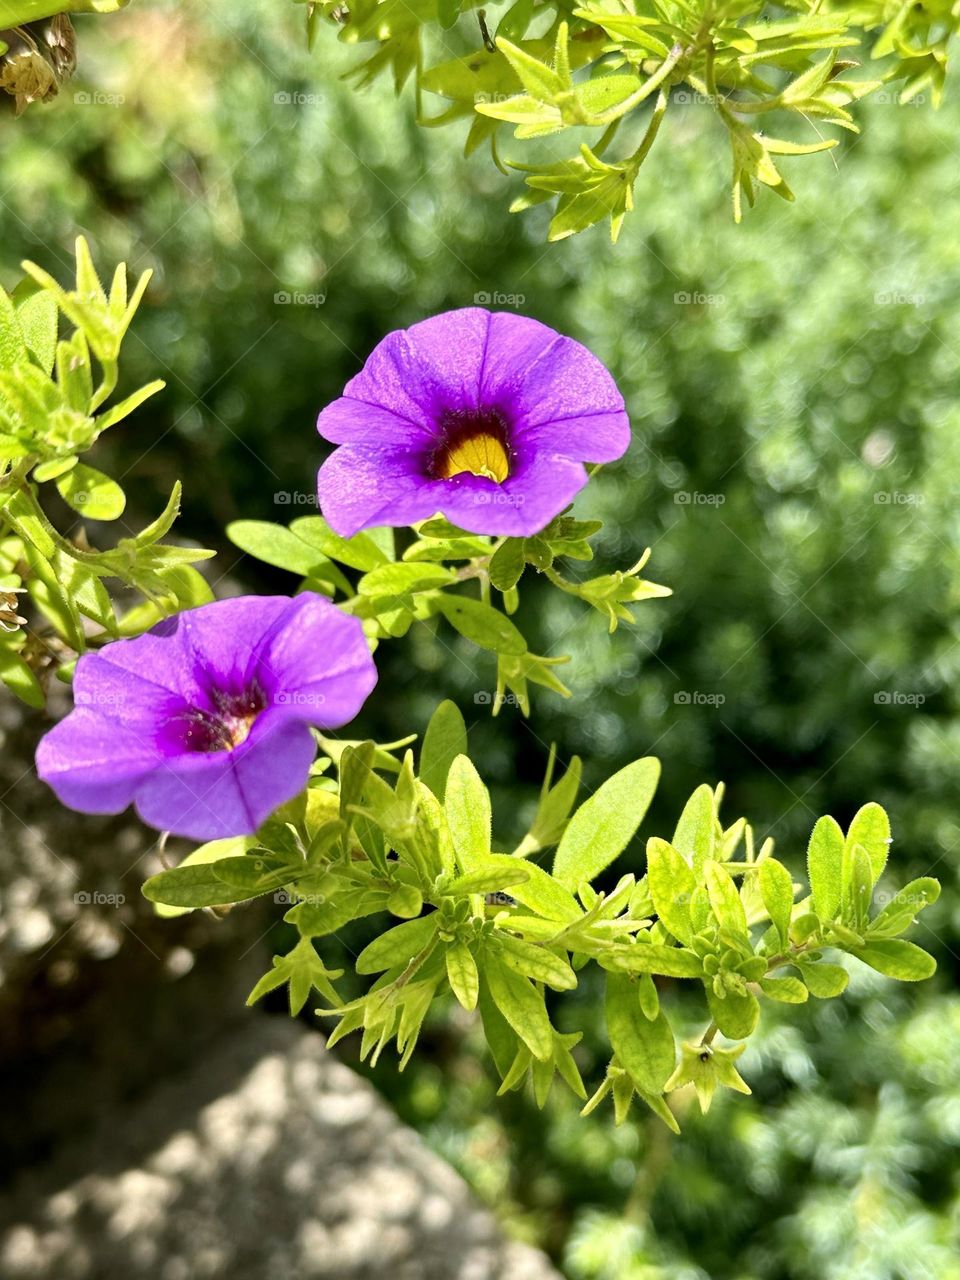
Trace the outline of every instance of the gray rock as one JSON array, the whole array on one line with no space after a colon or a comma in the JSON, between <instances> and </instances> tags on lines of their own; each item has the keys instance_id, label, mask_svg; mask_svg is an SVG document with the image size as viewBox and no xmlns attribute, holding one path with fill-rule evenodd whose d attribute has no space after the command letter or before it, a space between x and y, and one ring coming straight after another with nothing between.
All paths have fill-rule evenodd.
<instances>
[{"instance_id":1,"label":"gray rock","mask_svg":"<svg viewBox=\"0 0 960 1280\"><path fill-rule=\"evenodd\" d=\"M493 1218L475 1204L463 1180L396 1119L367 1083L327 1053L320 1036L284 1020L252 1015L243 1030L224 1037L214 1052L141 1102L118 1112L91 1138L46 1169L24 1177L14 1189L0 1220L0 1273L8 1280L211 1280L286 1280L319 1277L339 1280L556 1280L547 1259L528 1247L506 1241Z\"/></svg>"}]
</instances>

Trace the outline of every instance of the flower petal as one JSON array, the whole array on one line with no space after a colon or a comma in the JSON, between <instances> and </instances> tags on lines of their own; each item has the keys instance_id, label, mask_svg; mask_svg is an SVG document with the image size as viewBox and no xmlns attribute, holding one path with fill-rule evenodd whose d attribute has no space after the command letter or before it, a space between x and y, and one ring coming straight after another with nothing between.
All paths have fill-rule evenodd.
<instances>
[{"instance_id":1,"label":"flower petal","mask_svg":"<svg viewBox=\"0 0 960 1280\"><path fill-rule=\"evenodd\" d=\"M484 353L480 397L484 403L493 403L512 408L522 392L522 387L532 365L545 356L554 345L563 340L556 331L538 321L526 316L499 312L489 314L487 340Z\"/></svg>"},{"instance_id":2,"label":"flower petal","mask_svg":"<svg viewBox=\"0 0 960 1280\"><path fill-rule=\"evenodd\" d=\"M317 429L323 438L333 443L356 443L424 451L434 444L437 434L435 425L429 415L415 407L417 418L413 419L402 416L391 408L346 394L323 409L318 418Z\"/></svg>"},{"instance_id":3,"label":"flower petal","mask_svg":"<svg viewBox=\"0 0 960 1280\"><path fill-rule=\"evenodd\" d=\"M36 762L39 778L50 786L63 804L85 813L112 814L122 812L131 802L137 786L148 772L162 765L162 755L151 736L87 706L77 708L43 737L37 749Z\"/></svg>"},{"instance_id":4,"label":"flower petal","mask_svg":"<svg viewBox=\"0 0 960 1280\"><path fill-rule=\"evenodd\" d=\"M259 654L258 663L262 686L270 691L272 707L287 716L326 728L340 727L354 718L376 684L377 673L360 620L349 616L319 595L306 592L294 599L283 626L275 631Z\"/></svg>"},{"instance_id":5,"label":"flower petal","mask_svg":"<svg viewBox=\"0 0 960 1280\"><path fill-rule=\"evenodd\" d=\"M417 398L422 403L438 409L455 408L476 408L479 404L491 317L491 313L481 308L465 308L432 317L413 325L406 331L409 344L419 363L421 390Z\"/></svg>"},{"instance_id":6,"label":"flower petal","mask_svg":"<svg viewBox=\"0 0 960 1280\"><path fill-rule=\"evenodd\" d=\"M517 394L518 429L523 434L540 424L560 424L608 414L621 419L617 442L622 454L629 444L629 424L624 409L624 401L609 371L587 348L567 337L561 337L529 366ZM583 460L598 461L602 459L589 457Z\"/></svg>"},{"instance_id":7,"label":"flower petal","mask_svg":"<svg viewBox=\"0 0 960 1280\"><path fill-rule=\"evenodd\" d=\"M349 537L362 529L384 524L407 525L434 515L439 508L434 492L437 482L424 479L415 457L393 450L379 450L351 445L342 445L320 467L318 479L319 499L323 515L334 530L343 537Z\"/></svg>"},{"instance_id":8,"label":"flower petal","mask_svg":"<svg viewBox=\"0 0 960 1280\"><path fill-rule=\"evenodd\" d=\"M518 435L521 448L546 453L555 453L568 458L596 463L612 462L623 456L630 444L631 434L629 419L626 412L600 412L577 417L565 418L522 428Z\"/></svg>"},{"instance_id":9,"label":"flower petal","mask_svg":"<svg viewBox=\"0 0 960 1280\"><path fill-rule=\"evenodd\" d=\"M214 602L183 612L174 619L181 660L197 674L198 682L204 687L227 691L244 687L250 680L255 670L259 654L296 611L294 600L286 596L263 597L243 596Z\"/></svg>"},{"instance_id":10,"label":"flower petal","mask_svg":"<svg viewBox=\"0 0 960 1280\"><path fill-rule=\"evenodd\" d=\"M530 536L539 532L568 505L587 482L588 476L582 464L563 457L530 452L501 486L482 477L464 474L442 483L443 491L435 505L449 521L468 531L499 536Z\"/></svg>"},{"instance_id":11,"label":"flower petal","mask_svg":"<svg viewBox=\"0 0 960 1280\"><path fill-rule=\"evenodd\" d=\"M247 741L234 751L188 754L165 761L163 766L142 779L134 794L135 807L145 823L180 836L203 841L253 833L275 809L302 792L317 748L309 728L301 722L265 716L255 724Z\"/></svg>"}]
</instances>

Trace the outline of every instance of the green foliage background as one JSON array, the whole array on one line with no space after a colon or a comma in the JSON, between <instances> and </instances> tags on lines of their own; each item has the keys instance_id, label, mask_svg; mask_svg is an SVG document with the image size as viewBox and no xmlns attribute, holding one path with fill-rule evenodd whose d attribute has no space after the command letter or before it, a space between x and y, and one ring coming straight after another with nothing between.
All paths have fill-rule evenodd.
<instances>
[{"instance_id":1,"label":"green foliage background","mask_svg":"<svg viewBox=\"0 0 960 1280\"><path fill-rule=\"evenodd\" d=\"M699 127L701 107L670 113L616 250L601 230L547 248L538 211L506 222L502 180L484 159L462 160L454 136L425 133L384 88L361 97L337 83L351 56L327 40L306 55L296 12L217 0L198 13L168 3L78 23L82 78L55 105L31 110L5 138L0 214L5 284L24 255L64 278L76 232L87 233L99 260L158 272L125 350L130 388L160 375L169 385L91 460L123 481L135 508L155 512L179 475L186 483L181 531L222 550L212 572L267 590L291 585L230 549L221 532L228 519L307 515L320 448L312 422L385 331L484 294L523 295L521 309L586 342L616 373L636 429L631 454L592 483L577 512L609 521L600 555L621 566L652 544L651 576L674 587L674 599L644 605L637 628L608 637L599 619L553 591L526 592L523 625L536 652L576 652L571 702L538 696L531 728L508 706L495 723L472 696L494 677L466 646L451 653L418 636L381 650L382 686L364 729L386 739L424 722L442 694L460 700L493 790L499 835L519 835L552 740L592 761L594 783L628 760L654 751L666 764L650 830L669 827L697 783L728 780L727 818L743 813L778 836L778 856L800 872L804 838L820 812L846 820L867 796L891 811L897 880L934 872L946 890L916 936L939 955L940 977L916 990L858 973L851 1000L790 1010L783 1028L770 1019L740 1064L757 1098L721 1098L705 1120L688 1111L681 1140L639 1120L616 1132L605 1114L579 1121L573 1102L556 1097L543 1116L517 1096L498 1101L470 1027L451 1011L402 1077L384 1060L377 1083L520 1232L548 1248L574 1279L957 1277L960 1003L957 997L960 726L957 704L960 430L958 95L937 112L876 101L864 109L865 134L802 164L796 207L766 197L749 223L734 228L717 170L728 162ZM601 1020L595 992L584 982L577 1018ZM275 302L277 293L325 296L321 305Z\"/></svg>"}]
</instances>

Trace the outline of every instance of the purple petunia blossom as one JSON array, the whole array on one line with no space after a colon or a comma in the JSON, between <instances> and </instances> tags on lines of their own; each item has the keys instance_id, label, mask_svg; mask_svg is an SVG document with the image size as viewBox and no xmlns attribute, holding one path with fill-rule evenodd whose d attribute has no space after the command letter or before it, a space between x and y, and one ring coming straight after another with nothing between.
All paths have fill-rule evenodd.
<instances>
[{"instance_id":1,"label":"purple petunia blossom","mask_svg":"<svg viewBox=\"0 0 960 1280\"><path fill-rule=\"evenodd\" d=\"M321 412L317 428L323 437L339 446L321 467L317 483L323 515L335 531L346 537L373 525L408 525L442 512L455 525L474 533L525 536L539 532L570 503L588 479L583 462L613 462L629 446L630 430L622 396L604 365L583 346L528 317L470 308L442 314L388 335L374 350L361 372L347 384L343 396Z\"/></svg>"},{"instance_id":2,"label":"purple petunia blossom","mask_svg":"<svg viewBox=\"0 0 960 1280\"><path fill-rule=\"evenodd\" d=\"M376 683L376 671L360 623L316 594L306 592L295 597L241 597L205 605L167 619L139 638L115 642L79 659L74 682L75 709L43 738L37 750L37 770L64 804L86 813L118 813L133 803L143 820L156 828L202 841L253 833L274 810L303 791L317 749L309 725L333 729L353 719Z\"/></svg>"}]
</instances>

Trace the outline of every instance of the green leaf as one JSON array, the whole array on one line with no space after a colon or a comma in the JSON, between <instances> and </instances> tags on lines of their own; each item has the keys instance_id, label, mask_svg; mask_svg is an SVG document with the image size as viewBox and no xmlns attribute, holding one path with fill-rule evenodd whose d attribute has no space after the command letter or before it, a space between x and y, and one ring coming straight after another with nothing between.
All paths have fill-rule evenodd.
<instances>
[{"instance_id":1,"label":"green leaf","mask_svg":"<svg viewBox=\"0 0 960 1280\"><path fill-rule=\"evenodd\" d=\"M780 1002L797 1004L806 1002L808 995L807 987L798 979L791 977L762 977L759 982L762 991L769 997Z\"/></svg>"},{"instance_id":2,"label":"green leaf","mask_svg":"<svg viewBox=\"0 0 960 1280\"><path fill-rule=\"evenodd\" d=\"M0 287L0 369L11 369L29 359L28 351L14 305L6 292Z\"/></svg>"},{"instance_id":3,"label":"green leaf","mask_svg":"<svg viewBox=\"0 0 960 1280\"><path fill-rule=\"evenodd\" d=\"M157 379L145 385L121 401L112 406L96 418L97 431L101 433L124 419L143 403L165 387L165 381Z\"/></svg>"},{"instance_id":4,"label":"green leaf","mask_svg":"<svg viewBox=\"0 0 960 1280\"><path fill-rule=\"evenodd\" d=\"M534 819L529 832L517 852L525 852L524 845L529 841L534 851L548 847L558 841L562 835L579 790L582 770L582 763L579 757L574 756L562 778L552 787L548 786L550 769L545 780Z\"/></svg>"},{"instance_id":5,"label":"green leaf","mask_svg":"<svg viewBox=\"0 0 960 1280\"><path fill-rule=\"evenodd\" d=\"M878 804L872 802L863 806L854 817L850 825L844 844L845 857L850 858L854 850L858 845L863 847L869 859L872 877L870 882L871 888L879 878L886 864L891 839L889 819L883 808Z\"/></svg>"},{"instance_id":6,"label":"green leaf","mask_svg":"<svg viewBox=\"0 0 960 1280\"><path fill-rule=\"evenodd\" d=\"M772 858L766 858L759 865L757 874L763 903L771 921L778 931L781 948L785 950L789 945L789 931L793 908L793 884L789 873L781 863Z\"/></svg>"},{"instance_id":7,"label":"green leaf","mask_svg":"<svg viewBox=\"0 0 960 1280\"><path fill-rule=\"evenodd\" d=\"M266 860L246 857L223 858L204 865L184 865L158 874L148 879L142 887L143 894L150 901L176 907L196 908L230 904L243 901L277 889L292 878L292 874L285 879L261 872L259 883L253 878L256 870L254 862L266 865ZM236 878L232 882L224 877L224 868L227 863ZM249 862L249 878L240 865ZM292 873L293 868L284 868Z\"/></svg>"},{"instance_id":8,"label":"green leaf","mask_svg":"<svg viewBox=\"0 0 960 1280\"><path fill-rule=\"evenodd\" d=\"M464 755L458 755L451 764L448 775L444 803L445 813L458 864L464 872L478 869L490 854L492 815L489 793L472 762Z\"/></svg>"},{"instance_id":9,"label":"green leaf","mask_svg":"<svg viewBox=\"0 0 960 1280\"><path fill-rule=\"evenodd\" d=\"M872 865L869 855L862 845L856 844L849 850L844 850L842 910L841 914L845 923L862 933L868 919L873 887Z\"/></svg>"},{"instance_id":10,"label":"green leaf","mask_svg":"<svg viewBox=\"0 0 960 1280\"><path fill-rule=\"evenodd\" d=\"M494 937L499 944L499 955L505 965L533 981L542 982L557 990L574 990L577 985L576 975L566 960L561 958L545 947L523 941L498 930Z\"/></svg>"},{"instance_id":11,"label":"green leaf","mask_svg":"<svg viewBox=\"0 0 960 1280\"><path fill-rule=\"evenodd\" d=\"M832 817L824 816L819 819L813 829L807 851L808 874L816 912L823 921L832 920L837 914L841 901L844 846L844 835L839 825Z\"/></svg>"},{"instance_id":12,"label":"green leaf","mask_svg":"<svg viewBox=\"0 0 960 1280\"><path fill-rule=\"evenodd\" d=\"M395 605L408 605L415 593L441 588L455 583L458 579L454 572L442 565L422 562L383 564L365 574L358 583L358 593L373 599L386 599Z\"/></svg>"},{"instance_id":13,"label":"green leaf","mask_svg":"<svg viewBox=\"0 0 960 1280\"><path fill-rule=\"evenodd\" d=\"M52 371L55 359L58 327L58 312L55 299L47 291L40 288L31 280L24 278L13 292L12 301L16 310L16 316L27 347L38 365L48 374Z\"/></svg>"},{"instance_id":14,"label":"green leaf","mask_svg":"<svg viewBox=\"0 0 960 1280\"><path fill-rule=\"evenodd\" d=\"M332 983L343 974L343 970L328 971L308 938L301 938L291 952L284 956L273 956L273 968L259 980L245 1002L250 1006L268 992L288 982L289 1009L291 1016L295 1016L303 1009L312 989L316 989L332 1004L337 1005L341 1003Z\"/></svg>"},{"instance_id":15,"label":"green leaf","mask_svg":"<svg viewBox=\"0 0 960 1280\"><path fill-rule=\"evenodd\" d=\"M358 533L347 540L334 532L321 516L306 516L294 520L289 527L291 533L321 551L324 556L362 572L368 572L389 561L392 557L391 550L393 543L392 530L374 530Z\"/></svg>"},{"instance_id":16,"label":"green leaf","mask_svg":"<svg viewBox=\"0 0 960 1280\"><path fill-rule=\"evenodd\" d=\"M695 872L699 871L707 859L714 856L716 832L716 803L713 789L704 783L693 792L686 804L677 825L672 842L673 847L690 862Z\"/></svg>"},{"instance_id":17,"label":"green leaf","mask_svg":"<svg viewBox=\"0 0 960 1280\"><path fill-rule=\"evenodd\" d=\"M440 703L430 720L424 736L420 758L420 778L442 804L444 800L448 775L455 757L467 755L467 730L462 714L453 702L445 700Z\"/></svg>"},{"instance_id":18,"label":"green leaf","mask_svg":"<svg viewBox=\"0 0 960 1280\"><path fill-rule=\"evenodd\" d=\"M634 835L648 809L659 781L660 763L656 758L647 757L626 766L611 777L574 813L561 838L553 864L553 876L573 888L593 879L619 856Z\"/></svg>"},{"instance_id":19,"label":"green leaf","mask_svg":"<svg viewBox=\"0 0 960 1280\"><path fill-rule=\"evenodd\" d=\"M444 893L456 897L461 897L476 893L491 893L505 890L528 881L531 873L529 866L522 861L507 855L487 853L473 870L452 879L444 888Z\"/></svg>"},{"instance_id":20,"label":"green leaf","mask_svg":"<svg viewBox=\"0 0 960 1280\"><path fill-rule=\"evenodd\" d=\"M471 1011L477 1007L479 992L479 976L476 962L469 948L462 941L455 941L446 948L445 958L447 975L450 986L456 998L464 1009Z\"/></svg>"},{"instance_id":21,"label":"green leaf","mask_svg":"<svg viewBox=\"0 0 960 1280\"><path fill-rule=\"evenodd\" d=\"M542 993L527 979L506 966L495 951L487 949L484 954L482 970L484 979L494 1002L504 1018L537 1059L545 1062L551 1058L553 1050L553 1032L546 1009Z\"/></svg>"},{"instance_id":22,"label":"green leaf","mask_svg":"<svg viewBox=\"0 0 960 1280\"><path fill-rule=\"evenodd\" d=\"M796 964L802 974L803 980L810 994L819 999L828 999L837 997L846 989L849 979L847 971L841 966L824 962L797 960Z\"/></svg>"},{"instance_id":23,"label":"green leaf","mask_svg":"<svg viewBox=\"0 0 960 1280\"><path fill-rule=\"evenodd\" d=\"M511 887L511 895L519 902L530 910L549 920L564 924L574 923L581 918L583 912L568 889L535 863L525 860L516 860L528 873L528 880Z\"/></svg>"},{"instance_id":24,"label":"green leaf","mask_svg":"<svg viewBox=\"0 0 960 1280\"><path fill-rule=\"evenodd\" d=\"M720 927L728 929L737 934L747 935L746 913L737 887L730 873L722 864L710 859L704 865L706 884L711 907Z\"/></svg>"},{"instance_id":25,"label":"green leaf","mask_svg":"<svg viewBox=\"0 0 960 1280\"><path fill-rule=\"evenodd\" d=\"M35 709L42 710L45 705L45 695L34 673L18 653L7 645L0 645L0 681L18 698L27 705Z\"/></svg>"},{"instance_id":26,"label":"green leaf","mask_svg":"<svg viewBox=\"0 0 960 1280\"><path fill-rule=\"evenodd\" d=\"M937 969L935 958L915 944L902 940L874 940L862 947L846 947L851 954L883 975L903 981L918 981L928 979Z\"/></svg>"},{"instance_id":27,"label":"green leaf","mask_svg":"<svg viewBox=\"0 0 960 1280\"><path fill-rule=\"evenodd\" d=\"M227 536L239 549L272 566L284 569L303 577L316 576L328 562L328 558L314 546L297 536L292 530L271 522L255 520L238 520L226 525Z\"/></svg>"},{"instance_id":28,"label":"green leaf","mask_svg":"<svg viewBox=\"0 0 960 1280\"><path fill-rule=\"evenodd\" d=\"M655 836L647 842L648 869L647 876L650 893L658 916L670 933L680 941L688 945L692 944L695 932L691 920L691 908L696 882L693 872L681 854L665 841Z\"/></svg>"},{"instance_id":29,"label":"green leaf","mask_svg":"<svg viewBox=\"0 0 960 1280\"><path fill-rule=\"evenodd\" d=\"M413 919L419 917L423 907L423 896L419 889L412 885L400 884L389 895L386 905L388 910L394 915L404 919Z\"/></svg>"},{"instance_id":30,"label":"green leaf","mask_svg":"<svg viewBox=\"0 0 960 1280\"><path fill-rule=\"evenodd\" d=\"M870 937L893 937L902 932L913 922L920 911L937 900L940 893L940 884L932 877L923 877L909 882L891 898L877 915L869 927Z\"/></svg>"},{"instance_id":31,"label":"green leaf","mask_svg":"<svg viewBox=\"0 0 960 1280\"><path fill-rule=\"evenodd\" d=\"M478 1006L481 1016L484 1034L488 1046L501 1079L506 1077L515 1058L519 1044L518 1037L502 1014L492 998L488 984L484 983L480 987Z\"/></svg>"},{"instance_id":32,"label":"green leaf","mask_svg":"<svg viewBox=\"0 0 960 1280\"><path fill-rule=\"evenodd\" d=\"M502 38L498 38L496 42L498 48L505 56L528 93L535 99L542 102L552 102L555 96L566 87L564 79L552 68L544 64L521 48Z\"/></svg>"},{"instance_id":33,"label":"green leaf","mask_svg":"<svg viewBox=\"0 0 960 1280\"><path fill-rule=\"evenodd\" d=\"M370 974L405 965L433 942L436 936L439 918L436 912L405 922L390 929L371 942L358 956L355 965L358 974Z\"/></svg>"},{"instance_id":34,"label":"green leaf","mask_svg":"<svg viewBox=\"0 0 960 1280\"><path fill-rule=\"evenodd\" d=\"M609 945L596 957L604 969L641 974L653 974L681 978L702 977L704 964L695 951L653 943L638 942L630 945Z\"/></svg>"},{"instance_id":35,"label":"green leaf","mask_svg":"<svg viewBox=\"0 0 960 1280\"><path fill-rule=\"evenodd\" d=\"M243 856L254 843L254 838L249 836L226 838L208 842L195 849L180 862L177 870L190 866L208 864L229 857ZM179 907L171 906L166 903L155 901L154 908L157 915L162 918L173 918L187 913L195 908L183 906Z\"/></svg>"},{"instance_id":36,"label":"green leaf","mask_svg":"<svg viewBox=\"0 0 960 1280\"><path fill-rule=\"evenodd\" d=\"M637 985L629 976L607 973L605 998L606 1022L611 1045L617 1057L640 1090L651 1095L660 1095L675 1069L676 1051L674 1036L666 1016L661 1009L654 1020L648 1019L641 1008Z\"/></svg>"},{"instance_id":37,"label":"green leaf","mask_svg":"<svg viewBox=\"0 0 960 1280\"><path fill-rule=\"evenodd\" d=\"M72 469L56 481L56 486L61 495L72 509L90 519L108 521L116 519L124 512L126 499L122 489L116 482L97 470L82 463L77 463Z\"/></svg>"},{"instance_id":38,"label":"green leaf","mask_svg":"<svg viewBox=\"0 0 960 1280\"><path fill-rule=\"evenodd\" d=\"M524 541L518 538L507 538L494 553L489 562L488 571L492 585L502 592L509 591L517 585L525 569Z\"/></svg>"},{"instance_id":39,"label":"green leaf","mask_svg":"<svg viewBox=\"0 0 960 1280\"><path fill-rule=\"evenodd\" d=\"M462 636L483 648L509 656L522 656L527 650L526 640L510 620L491 606L465 596L443 595L437 596L434 602L436 608Z\"/></svg>"},{"instance_id":40,"label":"green leaf","mask_svg":"<svg viewBox=\"0 0 960 1280\"><path fill-rule=\"evenodd\" d=\"M730 1039L740 1040L748 1038L756 1028L760 1012L758 1000L751 994L747 993L742 995L729 992L722 998L718 997L709 984L706 991L709 1010L721 1033Z\"/></svg>"}]
</instances>

